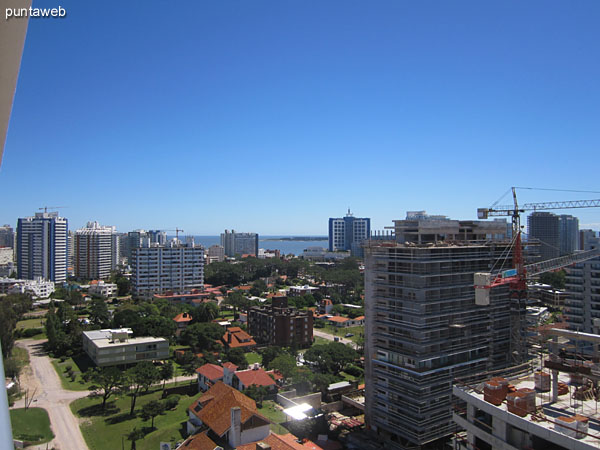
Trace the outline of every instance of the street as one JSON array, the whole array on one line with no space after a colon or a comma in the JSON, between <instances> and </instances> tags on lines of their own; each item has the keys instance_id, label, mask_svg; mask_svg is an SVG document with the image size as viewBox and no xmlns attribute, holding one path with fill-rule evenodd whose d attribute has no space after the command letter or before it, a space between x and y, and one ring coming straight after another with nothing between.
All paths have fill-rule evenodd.
<instances>
[{"instance_id":1,"label":"street","mask_svg":"<svg viewBox=\"0 0 600 450\"><path fill-rule=\"evenodd\" d=\"M27 448L42 450L53 447L60 450L84 450L88 449L79 428L79 421L70 410L69 405L72 401L87 396L90 391L71 391L63 389L59 378L48 357L42 349L42 344L46 340L23 340L16 342L17 346L27 349L30 357L30 367L25 369L21 377L21 383L22 389L27 389L30 395L34 393L34 400L30 406L44 408L48 413L55 438L49 443ZM15 403L14 408L24 408L24 397Z\"/></svg>"}]
</instances>

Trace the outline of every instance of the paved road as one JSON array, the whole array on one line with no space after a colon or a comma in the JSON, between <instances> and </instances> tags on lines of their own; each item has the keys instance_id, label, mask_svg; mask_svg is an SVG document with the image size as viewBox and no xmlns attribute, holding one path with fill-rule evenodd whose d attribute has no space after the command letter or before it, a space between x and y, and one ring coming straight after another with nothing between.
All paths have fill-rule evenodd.
<instances>
[{"instance_id":1,"label":"paved road","mask_svg":"<svg viewBox=\"0 0 600 450\"><path fill-rule=\"evenodd\" d=\"M23 389L27 388L31 396L35 390L34 401L30 406L44 408L48 412L52 429L55 435L54 440L48 443L48 447L63 450L88 450L87 446L79 428L79 421L70 410L69 405L72 401L87 396L90 391L71 391L63 389L59 378L47 355L43 352L42 344L46 340L19 340L16 345L27 349L30 357L30 366L21 377L21 384ZM24 398L15 403L14 408L24 407ZM46 449L47 443L39 446L27 447L31 449Z\"/></svg>"},{"instance_id":2,"label":"paved road","mask_svg":"<svg viewBox=\"0 0 600 450\"><path fill-rule=\"evenodd\" d=\"M333 341L334 341L334 338L338 337L340 342L345 344L350 345L354 348L356 347L355 343L350 339L344 338L340 336L336 336L319 330L315 328L313 328L313 335L316 336Z\"/></svg>"}]
</instances>

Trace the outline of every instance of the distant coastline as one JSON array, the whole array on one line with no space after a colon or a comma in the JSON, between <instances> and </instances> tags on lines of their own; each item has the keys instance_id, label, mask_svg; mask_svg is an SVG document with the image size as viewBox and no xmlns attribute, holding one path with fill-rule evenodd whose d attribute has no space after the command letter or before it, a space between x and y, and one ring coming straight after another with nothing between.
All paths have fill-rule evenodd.
<instances>
[{"instance_id":1,"label":"distant coastline","mask_svg":"<svg viewBox=\"0 0 600 450\"><path fill-rule=\"evenodd\" d=\"M328 240L328 236L293 236L289 237L267 238L261 239L261 241L321 241Z\"/></svg>"}]
</instances>

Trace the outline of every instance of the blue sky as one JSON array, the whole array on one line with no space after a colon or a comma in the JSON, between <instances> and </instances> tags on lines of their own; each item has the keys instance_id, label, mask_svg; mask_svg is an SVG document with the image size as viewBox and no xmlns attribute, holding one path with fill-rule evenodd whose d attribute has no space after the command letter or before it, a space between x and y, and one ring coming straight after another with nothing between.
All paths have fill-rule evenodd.
<instances>
[{"instance_id":1,"label":"blue sky","mask_svg":"<svg viewBox=\"0 0 600 450\"><path fill-rule=\"evenodd\" d=\"M598 55L600 2L592 1L413 2L401 1L222 1L34 0L37 7L62 5L69 12L66 19L37 19L30 22L0 177L0 223L11 223L45 205L62 205L73 229L92 219L125 231L136 228L181 228L193 234L214 235L226 228L270 234L327 234L327 217L342 216L349 206L357 216L370 217L375 230L405 216L407 210L423 210L456 218L475 219L477 207L489 206L512 185L600 191L596 156L600 137L600 59ZM596 194L522 191L521 201L544 201L600 197ZM574 211L583 223L600 228L600 209Z\"/></svg>"}]
</instances>

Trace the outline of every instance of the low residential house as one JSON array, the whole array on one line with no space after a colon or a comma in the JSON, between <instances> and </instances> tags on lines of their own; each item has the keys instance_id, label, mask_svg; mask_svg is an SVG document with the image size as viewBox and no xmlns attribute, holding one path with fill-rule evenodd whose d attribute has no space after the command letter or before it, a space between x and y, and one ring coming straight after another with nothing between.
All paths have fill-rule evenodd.
<instances>
[{"instance_id":1,"label":"low residential house","mask_svg":"<svg viewBox=\"0 0 600 450\"><path fill-rule=\"evenodd\" d=\"M275 393L278 388L277 384L273 378L263 368L259 368L257 364L253 368L246 370L235 372L232 377L232 386L239 390L244 390L251 386L261 386L266 388L268 393Z\"/></svg>"},{"instance_id":2,"label":"low residential house","mask_svg":"<svg viewBox=\"0 0 600 450\"><path fill-rule=\"evenodd\" d=\"M243 445L259 441L268 437L270 433L270 421L258 412L254 400L222 382L218 382L188 407L188 415L187 430L189 434L195 434L202 426L207 428L206 434L211 441L224 440L231 447L238 448Z\"/></svg>"},{"instance_id":3,"label":"low residential house","mask_svg":"<svg viewBox=\"0 0 600 450\"><path fill-rule=\"evenodd\" d=\"M199 390L204 392L208 390L215 384L219 381L223 381L224 372L222 367L218 365L207 363L195 370L198 377L198 382Z\"/></svg>"},{"instance_id":4,"label":"low residential house","mask_svg":"<svg viewBox=\"0 0 600 450\"><path fill-rule=\"evenodd\" d=\"M256 343L253 337L239 327L229 327L226 331L222 338L224 346L228 349L241 348L248 351L256 347Z\"/></svg>"},{"instance_id":5,"label":"low residential house","mask_svg":"<svg viewBox=\"0 0 600 450\"><path fill-rule=\"evenodd\" d=\"M117 296L118 290L118 286L114 283L107 283L101 280L95 280L90 283L88 290L88 294L93 295L99 296L103 298L108 298Z\"/></svg>"},{"instance_id":6,"label":"low residential house","mask_svg":"<svg viewBox=\"0 0 600 450\"><path fill-rule=\"evenodd\" d=\"M187 327L192 320L192 316L189 313L185 312L179 314L173 318L173 320L176 324L176 336L180 336Z\"/></svg>"},{"instance_id":7,"label":"low residential house","mask_svg":"<svg viewBox=\"0 0 600 450\"><path fill-rule=\"evenodd\" d=\"M326 318L330 323L337 327L344 327L359 326L364 325L364 316L359 316L353 319L341 316L334 316Z\"/></svg>"}]
</instances>

